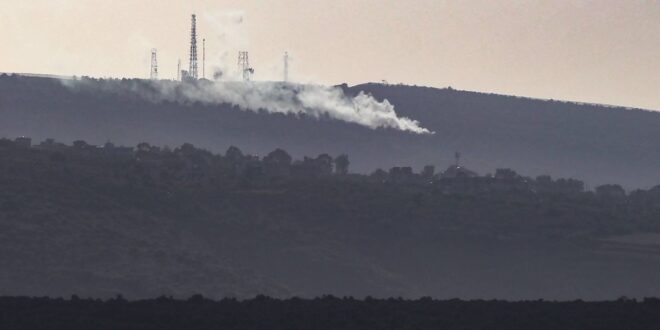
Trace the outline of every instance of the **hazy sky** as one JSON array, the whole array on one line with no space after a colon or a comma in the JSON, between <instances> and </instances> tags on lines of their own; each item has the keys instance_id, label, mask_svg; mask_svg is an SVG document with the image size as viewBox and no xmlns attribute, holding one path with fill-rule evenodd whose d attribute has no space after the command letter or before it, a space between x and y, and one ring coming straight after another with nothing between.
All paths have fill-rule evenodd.
<instances>
[{"instance_id":1,"label":"hazy sky","mask_svg":"<svg viewBox=\"0 0 660 330\"><path fill-rule=\"evenodd\" d=\"M207 39L207 78L216 67L230 73L236 69L236 54L239 49L248 49L256 80L281 79L283 51L291 53L291 75L294 80L354 84L371 81L424 85L528 96L634 106L660 110L660 1L607 0L593 1L537 1L343 0L274 0L267 1L187 0L0 0L0 71L120 77L148 77L150 49L157 47L161 78L175 78L178 58L186 68L191 12L197 13L199 34Z\"/></svg>"}]
</instances>

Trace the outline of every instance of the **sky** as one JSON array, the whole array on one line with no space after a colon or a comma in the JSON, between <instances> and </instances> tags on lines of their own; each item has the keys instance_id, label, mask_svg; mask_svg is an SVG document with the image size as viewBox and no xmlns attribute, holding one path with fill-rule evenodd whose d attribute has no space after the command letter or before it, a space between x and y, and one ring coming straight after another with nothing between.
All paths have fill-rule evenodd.
<instances>
[{"instance_id":1,"label":"sky","mask_svg":"<svg viewBox=\"0 0 660 330\"><path fill-rule=\"evenodd\" d=\"M283 52L290 53L290 78L295 81L328 84L378 82L400 83L534 97L619 105L660 110L660 1L624 0L554 0L484 0L456 1L428 0L267 0L261 1L198 0L0 0L0 72L12 72L103 77L149 77L151 48L157 48L160 78L175 79L178 58L187 69L191 13L197 13L201 63L201 39L206 38L206 77L220 71L227 80L237 72L237 54L240 49L249 51L251 64L255 69L254 80L281 80L283 73Z\"/></svg>"}]
</instances>

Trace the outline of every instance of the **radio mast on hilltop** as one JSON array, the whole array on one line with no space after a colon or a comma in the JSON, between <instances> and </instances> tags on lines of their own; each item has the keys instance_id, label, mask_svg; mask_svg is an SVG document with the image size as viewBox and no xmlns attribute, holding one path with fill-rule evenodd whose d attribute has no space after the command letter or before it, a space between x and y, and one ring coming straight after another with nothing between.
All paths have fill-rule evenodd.
<instances>
[{"instance_id":1,"label":"radio mast on hilltop","mask_svg":"<svg viewBox=\"0 0 660 330\"><path fill-rule=\"evenodd\" d=\"M177 79L175 80L180 81L181 81L182 77L181 76L181 59L178 59L177 66Z\"/></svg>"},{"instance_id":2,"label":"radio mast on hilltop","mask_svg":"<svg viewBox=\"0 0 660 330\"><path fill-rule=\"evenodd\" d=\"M151 62L150 79L153 80L157 80L158 78L158 74L157 55L157 48L156 50L155 48L151 50Z\"/></svg>"},{"instance_id":3,"label":"radio mast on hilltop","mask_svg":"<svg viewBox=\"0 0 660 330\"><path fill-rule=\"evenodd\" d=\"M247 82L251 80L251 76L254 72L254 70L251 66L250 68L248 52L246 51L239 51L238 60L238 65L240 72L241 70L243 81Z\"/></svg>"},{"instance_id":4,"label":"radio mast on hilltop","mask_svg":"<svg viewBox=\"0 0 660 330\"><path fill-rule=\"evenodd\" d=\"M289 76L288 72L289 68L289 56L287 51L286 53L285 51L283 61L284 59L284 67L283 80L284 82L288 82Z\"/></svg>"},{"instance_id":5,"label":"radio mast on hilltop","mask_svg":"<svg viewBox=\"0 0 660 330\"><path fill-rule=\"evenodd\" d=\"M206 54L205 48L206 50L205 43L205 37L203 40L203 48L202 65L202 78L206 79L205 78L205 58L206 60L205 52Z\"/></svg>"},{"instance_id":6,"label":"radio mast on hilltop","mask_svg":"<svg viewBox=\"0 0 660 330\"><path fill-rule=\"evenodd\" d=\"M196 15L192 13L191 26L191 30L190 53L189 76L189 78L194 80L198 79L198 74L197 51L197 44L196 21Z\"/></svg>"}]
</instances>

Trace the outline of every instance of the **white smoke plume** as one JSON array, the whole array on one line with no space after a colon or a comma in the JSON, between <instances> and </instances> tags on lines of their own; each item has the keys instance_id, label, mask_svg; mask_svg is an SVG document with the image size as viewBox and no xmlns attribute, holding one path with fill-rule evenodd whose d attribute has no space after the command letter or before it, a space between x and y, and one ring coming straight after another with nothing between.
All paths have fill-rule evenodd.
<instances>
[{"instance_id":1,"label":"white smoke plume","mask_svg":"<svg viewBox=\"0 0 660 330\"><path fill-rule=\"evenodd\" d=\"M316 118L326 116L335 119L359 124L373 129L378 128L389 128L421 134L432 132L420 126L417 121L397 115L393 105L388 100L379 101L370 95L360 92L356 97L348 97L341 88L318 85L308 85L272 82L214 82L216 83L185 84L181 90L186 98L192 101L199 101L205 103L227 103L238 106L240 109L256 111L260 109L275 113L302 114ZM164 95L172 95L165 83Z\"/></svg>"},{"instance_id":2,"label":"white smoke plume","mask_svg":"<svg viewBox=\"0 0 660 330\"><path fill-rule=\"evenodd\" d=\"M237 71L236 58L238 51L248 50L250 43L246 36L245 15L242 11L223 11L221 12L204 12L201 16L200 24L204 27L212 32L206 36L208 40L207 56L208 60L207 63L210 75L215 80L222 80L229 81L242 79L242 72Z\"/></svg>"},{"instance_id":3,"label":"white smoke plume","mask_svg":"<svg viewBox=\"0 0 660 330\"><path fill-rule=\"evenodd\" d=\"M389 128L421 134L431 134L429 130L422 127L417 121L397 115L393 105L386 100L378 101L370 95L360 93L354 97L347 96L341 88L320 85L271 82L242 82L242 72L237 70L235 55L240 50L248 50L250 41L247 37L245 12L240 11L231 11L227 12L207 12L202 16L204 27L212 32L208 35L213 41L212 59L220 59L219 63L211 65L214 82L203 81L193 84L174 84L163 82L158 83L161 97L171 99L174 95L185 98L189 101L197 101L209 104L227 103L238 106L241 110L265 110L269 112L304 115L318 118L324 116L343 121L355 123L371 128Z\"/></svg>"},{"instance_id":4,"label":"white smoke plume","mask_svg":"<svg viewBox=\"0 0 660 330\"><path fill-rule=\"evenodd\" d=\"M388 128L420 134L433 134L428 129L421 127L418 121L397 115L393 105L387 100L379 101L370 95L361 92L354 97L346 95L341 88L314 84L305 84L274 82L242 82L242 73L238 69L235 56L239 50L247 50L249 43L245 29L245 14L239 10L230 12L204 13L200 27L213 31L208 34L209 44L207 65L211 70L207 76L212 77L214 81L204 80L188 83L170 81L120 80L100 80L94 79L62 80L63 84L75 90L87 90L92 93L101 92L113 95L129 95L156 102L167 101L187 103L196 102L207 104L232 104L243 110L302 115L316 118L325 117L366 126L372 129L381 128Z\"/></svg>"},{"instance_id":5,"label":"white smoke plume","mask_svg":"<svg viewBox=\"0 0 660 330\"><path fill-rule=\"evenodd\" d=\"M171 81L125 80L101 80L85 78L70 80L62 80L64 85L75 90L96 93L100 92L115 95L133 95L152 102L168 101L186 103L198 102L211 105L218 104L232 104L243 110L256 111L263 110L272 113L294 114L317 118L324 117L354 123L374 129L379 128L388 128L420 134L434 134L427 129L422 127L418 121L409 118L398 116L393 105L388 100L378 101L373 96L360 92L354 97L345 94L342 88L319 85L276 82L240 82L236 81L218 82L203 80L191 83L183 83Z\"/></svg>"}]
</instances>

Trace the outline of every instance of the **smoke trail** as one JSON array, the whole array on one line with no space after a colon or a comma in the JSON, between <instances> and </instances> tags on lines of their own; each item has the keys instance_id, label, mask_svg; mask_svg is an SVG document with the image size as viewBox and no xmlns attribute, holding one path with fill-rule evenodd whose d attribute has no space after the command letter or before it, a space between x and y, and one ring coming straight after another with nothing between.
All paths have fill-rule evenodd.
<instances>
[{"instance_id":1,"label":"smoke trail","mask_svg":"<svg viewBox=\"0 0 660 330\"><path fill-rule=\"evenodd\" d=\"M397 115L393 105L386 100L380 102L371 96L361 92L355 97L348 97L341 88L318 85L309 85L269 82L255 82L251 83L233 82L215 82L217 83L185 84L181 90L184 96L192 101L198 101L206 103L229 103L237 106L242 109L256 111L263 108L269 112L303 114L317 118L326 115L334 119L355 123L372 128L390 128L417 133L432 133L421 126L417 121ZM164 94L171 94L168 90Z\"/></svg>"},{"instance_id":2,"label":"smoke trail","mask_svg":"<svg viewBox=\"0 0 660 330\"><path fill-rule=\"evenodd\" d=\"M244 12L240 11L229 11L213 12L205 11L201 16L201 22L208 29L212 31L207 37L209 44L207 51L208 57L207 67L212 69L214 80L222 80L229 81L242 79L242 72L237 71L236 62L236 55L238 51L249 49L249 39L245 36L247 35L245 22L246 18Z\"/></svg>"},{"instance_id":3,"label":"smoke trail","mask_svg":"<svg viewBox=\"0 0 660 330\"><path fill-rule=\"evenodd\" d=\"M193 83L183 83L168 81L79 79L81 80L62 80L62 83L70 88L96 93L100 92L115 95L130 95L154 102L167 101L186 103L197 102L205 104L232 104L243 110L255 111L264 110L271 113L295 114L318 118L326 116L333 119L359 124L373 129L380 128L388 128L420 134L434 134L428 129L421 127L418 121L408 118L398 116L393 105L387 100L379 101L370 95L361 92L354 97L347 96L341 88L320 85L273 82L222 82L200 81Z\"/></svg>"}]
</instances>

